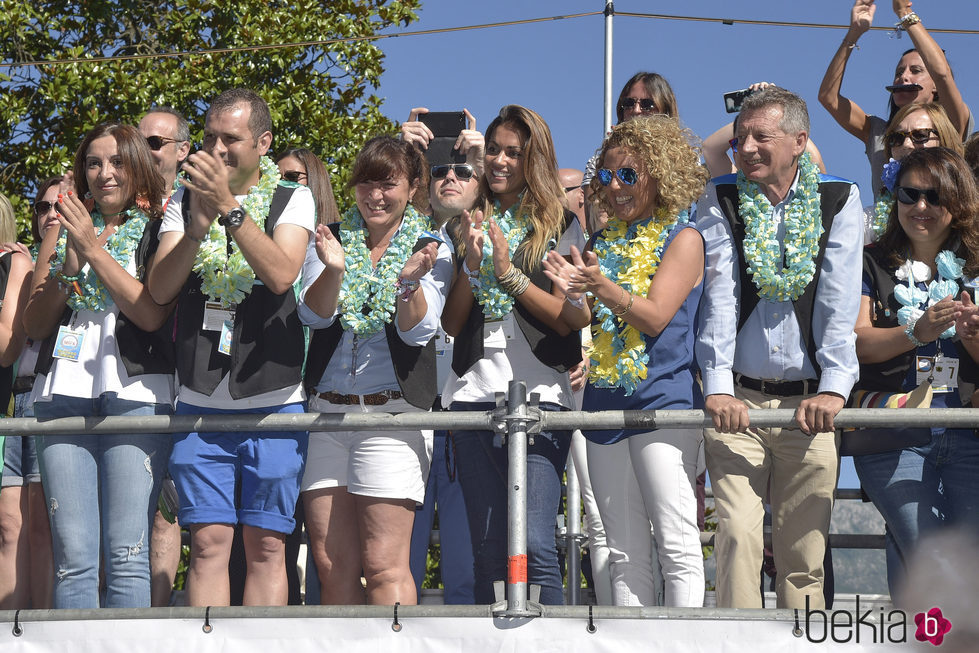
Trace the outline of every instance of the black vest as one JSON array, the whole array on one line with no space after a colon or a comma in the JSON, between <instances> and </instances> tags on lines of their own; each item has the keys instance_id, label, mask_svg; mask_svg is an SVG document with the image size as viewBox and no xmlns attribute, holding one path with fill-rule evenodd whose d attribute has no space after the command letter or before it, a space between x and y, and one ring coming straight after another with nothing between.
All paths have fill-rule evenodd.
<instances>
[{"instance_id":1,"label":"black vest","mask_svg":"<svg viewBox=\"0 0 979 653\"><path fill-rule=\"evenodd\" d=\"M842 180L827 180L819 183L823 232L819 242L818 252L814 260L815 274L801 296L792 303L808 358L818 376L821 372L816 357L816 349L812 329L813 308L827 242L834 218L847 202L852 184ZM740 289L739 314L737 332L741 330L760 301L760 297L748 271L748 265L744 255L743 246L745 235L745 225L739 213L738 189L735 183L716 184L716 189L719 205L730 225L739 261Z\"/></svg>"},{"instance_id":2,"label":"black vest","mask_svg":"<svg viewBox=\"0 0 979 653\"><path fill-rule=\"evenodd\" d=\"M898 310L902 307L894 295L894 288L898 282L894 277L895 267L887 258L886 254L874 243L864 249L864 274L871 278L875 292L871 299L874 311L873 326L885 328L898 326ZM913 366L916 348L888 360L878 363L860 363L860 378L853 388L874 391L901 392L909 369ZM959 361L959 379L972 383L979 381L979 367L967 352L957 337L953 342ZM959 297L962 290L968 290L975 300L975 289L964 287L959 279Z\"/></svg>"},{"instance_id":3,"label":"black vest","mask_svg":"<svg viewBox=\"0 0 979 653\"><path fill-rule=\"evenodd\" d=\"M251 291L235 310L232 346L230 356L219 352L220 331L206 331L202 329L206 297L201 291L201 277L192 273L180 292L176 316L177 368L180 383L198 393L210 395L225 376L229 375L229 392L236 399L254 396L295 385L300 382L305 346L304 332L297 313L296 295L291 289L280 295L275 294L257 280ZM265 226L266 235L272 236L276 222L288 204L295 187L280 185L275 189ZM185 225L189 223L190 192L185 189L181 207Z\"/></svg>"},{"instance_id":4,"label":"black vest","mask_svg":"<svg viewBox=\"0 0 979 653\"><path fill-rule=\"evenodd\" d=\"M131 319L120 309L116 322L115 335L118 353L129 377L150 374L173 374L175 370L175 355L172 337L174 315L170 316L162 327L152 332L145 331L136 326ZM135 252L136 272L135 278L143 284L145 280L146 265L158 249L161 220L148 220ZM57 330L42 342L35 367L35 374L48 374L53 363L53 353L57 338ZM66 305L59 324L64 327L70 324L74 312Z\"/></svg>"},{"instance_id":5,"label":"black vest","mask_svg":"<svg viewBox=\"0 0 979 653\"><path fill-rule=\"evenodd\" d=\"M436 354L434 337L424 346L411 346L400 339L393 321L385 325L385 335L393 363L394 372L405 399L414 406L426 410L431 408L438 391L436 384ZM322 377L343 335L342 325L338 316L328 328L313 330L311 338L304 376L304 383L308 392L312 393ZM425 235L416 242L413 251L417 252L431 242L441 242L434 238ZM335 236L340 241L339 223L328 225Z\"/></svg>"},{"instance_id":6,"label":"black vest","mask_svg":"<svg viewBox=\"0 0 979 653\"><path fill-rule=\"evenodd\" d=\"M514 318L536 358L542 363L560 373L566 372L581 361L581 337L579 331L572 331L565 335L558 334L551 325L539 319L515 299L513 306ZM481 304L474 300L466 321L453 343L452 369L460 378L484 356L484 343L483 336L484 316ZM552 285L544 273L543 267L538 263L528 275L532 283L546 292L550 293ZM526 251L522 246L525 239L511 260L513 264L525 272L532 267L525 261ZM577 217L565 209L561 235L565 232Z\"/></svg>"}]
</instances>

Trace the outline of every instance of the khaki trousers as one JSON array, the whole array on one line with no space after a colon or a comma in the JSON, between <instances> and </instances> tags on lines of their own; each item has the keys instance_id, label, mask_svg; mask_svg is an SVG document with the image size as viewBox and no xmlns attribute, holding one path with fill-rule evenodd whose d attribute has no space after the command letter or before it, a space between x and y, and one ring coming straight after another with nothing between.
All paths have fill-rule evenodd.
<instances>
[{"instance_id":1,"label":"khaki trousers","mask_svg":"<svg viewBox=\"0 0 979 653\"><path fill-rule=\"evenodd\" d=\"M760 579L763 551L764 501L770 496L774 561L777 569L776 595L778 608L805 608L805 596L810 596L810 608L824 608L822 588L824 577L823 564L839 468L839 437L834 431L807 436L801 430L773 428L733 434L720 433L713 429L705 429L705 449L708 471L714 494L718 526L715 542L717 569L716 596L718 607L761 608ZM736 386L735 396L745 402L749 409L796 409L806 396L776 397Z\"/></svg>"}]
</instances>

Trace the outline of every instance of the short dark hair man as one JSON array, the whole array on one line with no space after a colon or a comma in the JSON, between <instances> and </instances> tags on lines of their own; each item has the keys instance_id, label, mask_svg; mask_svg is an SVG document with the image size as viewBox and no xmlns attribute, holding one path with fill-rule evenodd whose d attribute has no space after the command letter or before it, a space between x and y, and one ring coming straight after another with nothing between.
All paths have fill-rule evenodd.
<instances>
[{"instance_id":1,"label":"short dark hair man","mask_svg":"<svg viewBox=\"0 0 979 653\"><path fill-rule=\"evenodd\" d=\"M179 300L175 330L179 381L177 414L250 412L269 413L303 412L303 393L300 374L304 355L304 339L293 292L315 224L314 200L307 187L279 183L278 167L265 155L272 143L271 120L266 102L251 90L231 89L216 97L206 116L203 151L193 153L182 167L188 177L169 205L162 225L159 249L149 277L149 292L159 304ZM175 436L170 468L181 500L180 522L190 528L193 540L187 599L193 605L228 605L230 596L227 562L235 524L242 523L247 570L244 604L286 604L287 594L283 542L292 529L308 436L306 432L191 433Z\"/></svg>"},{"instance_id":2,"label":"short dark hair man","mask_svg":"<svg viewBox=\"0 0 979 653\"><path fill-rule=\"evenodd\" d=\"M719 607L761 607L759 584L762 555L763 504L770 492L773 518L773 548L778 575L776 589L778 607L795 608L823 606L823 565L838 469L838 438L832 424L859 373L853 331L860 303L862 216L858 190L851 182L821 175L805 153L810 123L804 100L779 87L769 87L746 98L737 125L739 173L713 179L699 205L697 222L706 242L707 265L696 353L702 371L706 407L716 427L705 431L705 452L717 510L717 601ZM749 428L748 408L794 408L799 429Z\"/></svg>"}]
</instances>

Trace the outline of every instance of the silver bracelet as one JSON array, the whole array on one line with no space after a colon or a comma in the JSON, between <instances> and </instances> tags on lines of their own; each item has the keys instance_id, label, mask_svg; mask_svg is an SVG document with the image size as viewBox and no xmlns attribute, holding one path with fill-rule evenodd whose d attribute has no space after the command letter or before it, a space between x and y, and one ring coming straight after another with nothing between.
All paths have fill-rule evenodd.
<instances>
[{"instance_id":1,"label":"silver bracelet","mask_svg":"<svg viewBox=\"0 0 979 653\"><path fill-rule=\"evenodd\" d=\"M917 318L911 318L907 324L905 329L905 333L909 340L917 347L921 347L926 345L927 343L920 340L917 337L914 333L914 329L917 322Z\"/></svg>"},{"instance_id":2,"label":"silver bracelet","mask_svg":"<svg viewBox=\"0 0 979 653\"><path fill-rule=\"evenodd\" d=\"M571 297L566 295L564 299L574 307L574 308L579 309L583 308L585 304L585 300L584 295L576 299L572 299Z\"/></svg>"}]
</instances>

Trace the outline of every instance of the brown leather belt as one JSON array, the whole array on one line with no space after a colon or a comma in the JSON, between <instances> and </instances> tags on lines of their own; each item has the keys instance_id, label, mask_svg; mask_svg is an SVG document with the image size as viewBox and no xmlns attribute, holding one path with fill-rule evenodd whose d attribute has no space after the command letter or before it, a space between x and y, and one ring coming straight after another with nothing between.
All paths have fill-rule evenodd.
<instances>
[{"instance_id":1,"label":"brown leather belt","mask_svg":"<svg viewBox=\"0 0 979 653\"><path fill-rule=\"evenodd\" d=\"M317 393L317 396L326 401L334 404L345 405L360 405L363 399L363 405L369 405L374 406L386 404L390 400L400 399L404 397L402 392L390 390L366 395L342 394L328 391Z\"/></svg>"}]
</instances>

